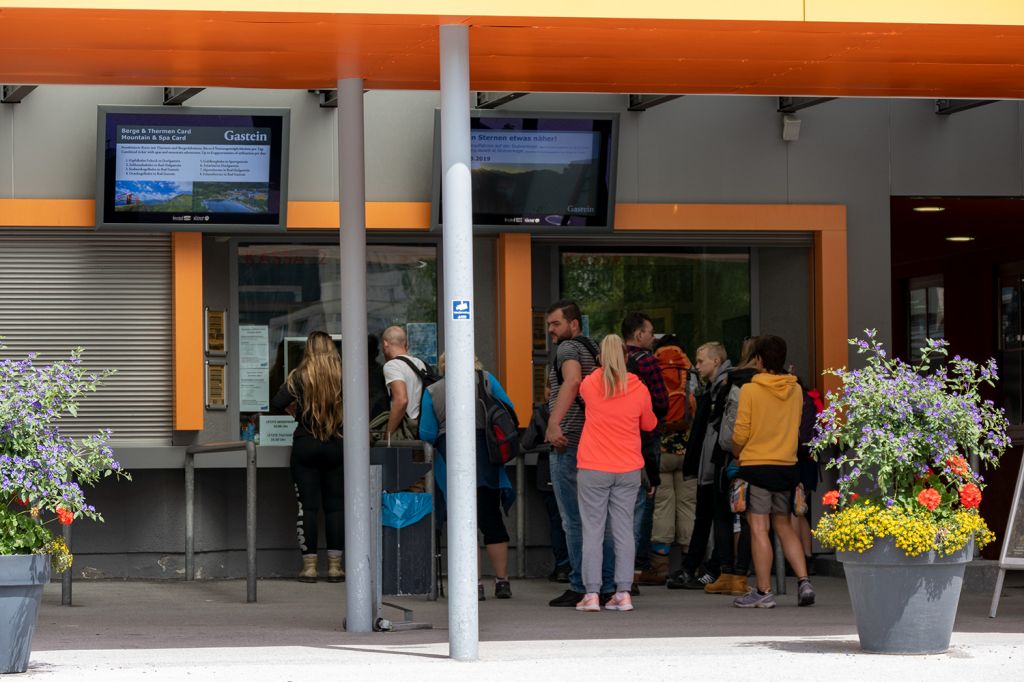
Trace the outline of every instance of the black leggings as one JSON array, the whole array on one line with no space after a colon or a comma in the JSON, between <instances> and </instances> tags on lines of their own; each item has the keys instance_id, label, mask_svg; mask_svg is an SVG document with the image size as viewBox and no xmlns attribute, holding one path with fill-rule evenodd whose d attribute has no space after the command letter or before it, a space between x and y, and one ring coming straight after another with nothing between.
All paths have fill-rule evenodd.
<instances>
[{"instance_id":1,"label":"black leggings","mask_svg":"<svg viewBox=\"0 0 1024 682\"><path fill-rule=\"evenodd\" d=\"M343 448L341 439L336 439L323 443L310 436L300 436L293 441L290 469L295 486L298 503L297 535L300 549L303 554L316 554L318 549L318 515L322 505L325 521L326 544L329 550L342 550L344 546L344 503Z\"/></svg>"}]
</instances>

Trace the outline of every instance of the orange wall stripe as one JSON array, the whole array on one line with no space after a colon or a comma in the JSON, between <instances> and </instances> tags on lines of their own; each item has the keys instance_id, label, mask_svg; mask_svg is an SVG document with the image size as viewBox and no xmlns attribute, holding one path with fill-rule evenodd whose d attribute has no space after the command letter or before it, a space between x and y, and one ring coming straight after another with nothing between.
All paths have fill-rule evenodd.
<instances>
[{"instance_id":1,"label":"orange wall stripe","mask_svg":"<svg viewBox=\"0 0 1024 682\"><path fill-rule=\"evenodd\" d=\"M203 326L202 267L202 233L172 233L173 323L174 430L200 430L204 427Z\"/></svg>"},{"instance_id":2,"label":"orange wall stripe","mask_svg":"<svg viewBox=\"0 0 1024 682\"><path fill-rule=\"evenodd\" d=\"M533 387L532 340L531 236L527 234L504 233L499 236L497 249L498 263L498 378L516 407L521 426L526 426L532 414Z\"/></svg>"},{"instance_id":3,"label":"orange wall stripe","mask_svg":"<svg viewBox=\"0 0 1024 682\"><path fill-rule=\"evenodd\" d=\"M94 200L69 199L0 199L0 227L92 227L95 223L95 204Z\"/></svg>"},{"instance_id":4,"label":"orange wall stripe","mask_svg":"<svg viewBox=\"0 0 1024 682\"><path fill-rule=\"evenodd\" d=\"M67 227L90 228L95 225L95 201L90 199L0 199L0 227ZM366 202L367 228L385 230L428 230L430 226L430 202ZM339 203L331 201L289 201L288 206L287 229L339 229Z\"/></svg>"},{"instance_id":5,"label":"orange wall stripe","mask_svg":"<svg viewBox=\"0 0 1024 682\"><path fill-rule=\"evenodd\" d=\"M843 206L829 205L805 205L785 204L771 205L749 204L635 204L621 203L616 205L615 229L626 231L737 231L845 231L845 210Z\"/></svg>"},{"instance_id":6,"label":"orange wall stripe","mask_svg":"<svg viewBox=\"0 0 1024 682\"><path fill-rule=\"evenodd\" d=\"M840 382L835 376L824 376L820 374L825 368L839 368L847 365L849 356L847 253L846 231L820 231L815 234L815 314L816 358L819 375L816 382L823 396L829 390L838 389Z\"/></svg>"}]
</instances>

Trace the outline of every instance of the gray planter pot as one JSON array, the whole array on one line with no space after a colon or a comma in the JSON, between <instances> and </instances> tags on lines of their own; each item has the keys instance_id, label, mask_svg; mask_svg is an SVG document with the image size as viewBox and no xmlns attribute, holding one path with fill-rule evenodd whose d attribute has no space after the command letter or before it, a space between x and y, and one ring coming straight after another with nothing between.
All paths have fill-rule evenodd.
<instances>
[{"instance_id":1,"label":"gray planter pot","mask_svg":"<svg viewBox=\"0 0 1024 682\"><path fill-rule=\"evenodd\" d=\"M866 652L892 654L933 654L948 650L966 566L973 555L973 538L960 552L940 558L934 551L910 558L889 538L876 540L873 548L864 552L837 552L837 558L843 565L856 621L861 646Z\"/></svg>"},{"instance_id":2,"label":"gray planter pot","mask_svg":"<svg viewBox=\"0 0 1024 682\"><path fill-rule=\"evenodd\" d=\"M38 609L42 596L43 587L50 579L50 559L48 555L1 555L0 560L0 674L24 672L27 668L31 651L31 643L36 624Z\"/></svg>"}]
</instances>

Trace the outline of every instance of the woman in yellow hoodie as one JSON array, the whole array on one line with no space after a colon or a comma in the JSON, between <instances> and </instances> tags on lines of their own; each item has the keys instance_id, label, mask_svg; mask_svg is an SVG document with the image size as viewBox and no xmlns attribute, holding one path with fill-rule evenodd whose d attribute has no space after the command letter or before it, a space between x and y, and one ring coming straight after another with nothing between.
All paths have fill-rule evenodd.
<instances>
[{"instance_id":1,"label":"woman in yellow hoodie","mask_svg":"<svg viewBox=\"0 0 1024 682\"><path fill-rule=\"evenodd\" d=\"M733 605L743 608L772 608L777 604L770 588L770 577L773 555L768 529L774 529L786 557L798 578L798 606L808 606L814 603L815 593L807 577L806 563L801 543L791 526L794 492L799 482L797 451L799 426L803 402L802 390L794 376L784 371L787 349L785 341L778 336L764 335L756 339L753 354L754 364L759 373L741 389L733 439L733 450L740 467L737 477L749 483L747 515L751 533L752 555L756 576L756 589L736 599Z\"/></svg>"}]
</instances>

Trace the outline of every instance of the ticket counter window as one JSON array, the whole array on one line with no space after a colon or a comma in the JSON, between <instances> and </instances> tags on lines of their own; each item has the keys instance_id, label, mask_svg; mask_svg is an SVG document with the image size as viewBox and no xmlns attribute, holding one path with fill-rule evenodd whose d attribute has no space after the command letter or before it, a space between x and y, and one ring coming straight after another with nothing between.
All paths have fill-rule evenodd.
<instances>
[{"instance_id":1,"label":"ticket counter window","mask_svg":"<svg viewBox=\"0 0 1024 682\"><path fill-rule=\"evenodd\" d=\"M242 245L238 251L239 366L238 373L241 438L259 440L261 445L291 443L282 435L279 442L268 442L258 434L270 428L284 431L281 415L271 415L269 401L301 359L307 334L320 329L332 335L340 348L344 341L341 334L340 248L333 245L272 245ZM367 250L367 331L378 338L386 327L397 324L407 327L410 339L410 352L436 364L437 348L437 254L434 246L368 245ZM375 363L383 362L378 353Z\"/></svg>"},{"instance_id":2,"label":"ticket counter window","mask_svg":"<svg viewBox=\"0 0 1024 682\"><path fill-rule=\"evenodd\" d=\"M611 332L620 333L621 322L626 312L641 311L653 318L655 334L672 333L681 338L692 360L697 346L707 341L718 340L724 343L731 358L738 358L743 339L751 333L750 257L747 251L692 250L674 253L603 253L563 251L561 255L561 290L564 296L576 300L584 314L585 332L595 339Z\"/></svg>"}]
</instances>

